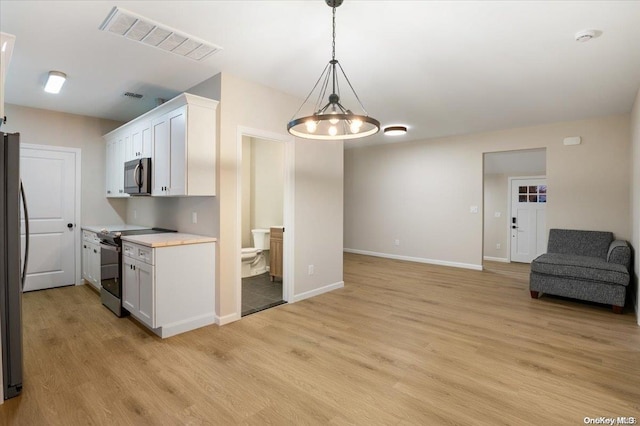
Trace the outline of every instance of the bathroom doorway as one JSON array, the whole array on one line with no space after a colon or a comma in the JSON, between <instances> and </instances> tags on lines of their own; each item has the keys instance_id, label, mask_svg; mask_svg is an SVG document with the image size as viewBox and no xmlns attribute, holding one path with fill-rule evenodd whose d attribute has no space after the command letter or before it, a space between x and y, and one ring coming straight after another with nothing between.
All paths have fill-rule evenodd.
<instances>
[{"instance_id":1,"label":"bathroom doorway","mask_svg":"<svg viewBox=\"0 0 640 426\"><path fill-rule=\"evenodd\" d=\"M286 276L284 242L284 236L288 230L285 226L286 206L286 143L259 135L248 133L242 134L240 202L241 220L240 234L241 244L241 263L240 267L241 287L241 316L249 315L285 303L287 298L285 288Z\"/></svg>"}]
</instances>

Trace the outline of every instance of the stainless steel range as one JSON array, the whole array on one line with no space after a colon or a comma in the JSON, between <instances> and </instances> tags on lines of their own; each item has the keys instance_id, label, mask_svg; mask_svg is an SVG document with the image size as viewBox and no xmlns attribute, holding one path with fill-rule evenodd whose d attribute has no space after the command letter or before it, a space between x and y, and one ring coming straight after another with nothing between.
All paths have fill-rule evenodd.
<instances>
[{"instance_id":1,"label":"stainless steel range","mask_svg":"<svg viewBox=\"0 0 640 426\"><path fill-rule=\"evenodd\" d=\"M121 279L122 275L122 236L153 234L158 233L177 232L173 230L159 228L119 231L112 231L102 230L97 234L101 241L101 289L100 291L102 303L110 310L120 318L129 314L122 306L122 283Z\"/></svg>"}]
</instances>

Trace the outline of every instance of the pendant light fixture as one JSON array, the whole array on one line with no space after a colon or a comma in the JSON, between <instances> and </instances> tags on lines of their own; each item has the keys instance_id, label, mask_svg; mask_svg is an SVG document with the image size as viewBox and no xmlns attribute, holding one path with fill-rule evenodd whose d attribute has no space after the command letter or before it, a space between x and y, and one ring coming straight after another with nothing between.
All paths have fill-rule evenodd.
<instances>
[{"instance_id":1,"label":"pendant light fixture","mask_svg":"<svg viewBox=\"0 0 640 426\"><path fill-rule=\"evenodd\" d=\"M332 40L332 58L324 69L320 77L307 97L287 126L287 130L293 135L301 138L325 140L339 140L354 139L369 136L378 132L380 128L379 121L369 116L344 71L335 56L336 20L335 22L336 8L342 4L344 0L325 0L326 4L332 8L332 23L333 27ZM341 103L339 76L339 71L343 77L362 111L361 115L357 114L346 108ZM296 118L315 91L318 94L314 105L312 114ZM332 90L330 94L326 96L328 90Z\"/></svg>"}]
</instances>

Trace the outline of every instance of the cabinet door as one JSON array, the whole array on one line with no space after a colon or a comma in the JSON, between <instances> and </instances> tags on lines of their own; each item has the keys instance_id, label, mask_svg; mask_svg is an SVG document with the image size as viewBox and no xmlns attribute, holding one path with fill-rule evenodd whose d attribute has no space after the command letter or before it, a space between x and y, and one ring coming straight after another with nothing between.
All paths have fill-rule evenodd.
<instances>
[{"instance_id":1,"label":"cabinet door","mask_svg":"<svg viewBox=\"0 0 640 426\"><path fill-rule=\"evenodd\" d=\"M90 250L86 241L82 241L82 277L88 282L91 280L90 275L89 262Z\"/></svg>"},{"instance_id":2,"label":"cabinet door","mask_svg":"<svg viewBox=\"0 0 640 426\"><path fill-rule=\"evenodd\" d=\"M170 151L170 172L169 195L186 195L187 190L186 169L186 119L187 107L184 106L169 113Z\"/></svg>"},{"instance_id":3,"label":"cabinet door","mask_svg":"<svg viewBox=\"0 0 640 426\"><path fill-rule=\"evenodd\" d=\"M141 144L138 157L142 158L145 157L153 157L152 145L151 122L145 122L141 127L140 134L141 132Z\"/></svg>"},{"instance_id":4,"label":"cabinet door","mask_svg":"<svg viewBox=\"0 0 640 426\"><path fill-rule=\"evenodd\" d=\"M89 248L89 258L88 265L90 277L90 282L94 284L95 287L99 289L101 286L101 257L100 246L97 244L87 244Z\"/></svg>"},{"instance_id":5,"label":"cabinet door","mask_svg":"<svg viewBox=\"0 0 640 426\"><path fill-rule=\"evenodd\" d=\"M136 264L136 270L139 282L139 302L138 319L150 327L155 329L155 321L154 308L155 302L154 287L154 279L153 266L139 261Z\"/></svg>"},{"instance_id":6,"label":"cabinet door","mask_svg":"<svg viewBox=\"0 0 640 426\"><path fill-rule=\"evenodd\" d=\"M124 308L135 315L139 312L139 283L137 274L135 269L136 265L136 261L128 257L124 256L122 258L122 282L123 288L122 301Z\"/></svg>"},{"instance_id":7,"label":"cabinet door","mask_svg":"<svg viewBox=\"0 0 640 426\"><path fill-rule=\"evenodd\" d=\"M151 127L151 121L146 121L138 124L133 130L131 134L131 149L126 153L129 157L128 160L151 157L152 148Z\"/></svg>"},{"instance_id":8,"label":"cabinet door","mask_svg":"<svg viewBox=\"0 0 640 426\"><path fill-rule=\"evenodd\" d=\"M113 171L115 177L115 181L117 196L122 196L122 197L127 195L124 191L124 172L125 152L126 146L130 144L130 135L127 134L122 136L117 140L115 149Z\"/></svg>"},{"instance_id":9,"label":"cabinet door","mask_svg":"<svg viewBox=\"0 0 640 426\"><path fill-rule=\"evenodd\" d=\"M152 121L151 131L152 131L153 150L152 171L153 176L152 181L153 188L152 195L157 196L167 195L167 189L169 186L170 157L169 121L169 115L166 114Z\"/></svg>"},{"instance_id":10,"label":"cabinet door","mask_svg":"<svg viewBox=\"0 0 640 426\"><path fill-rule=\"evenodd\" d=\"M106 162L106 169L105 167L106 174L105 178L106 186L106 197L115 197L114 189L115 183L114 178L115 178L113 169L115 160L115 150L117 139L111 139L106 142L106 156L105 154Z\"/></svg>"}]
</instances>

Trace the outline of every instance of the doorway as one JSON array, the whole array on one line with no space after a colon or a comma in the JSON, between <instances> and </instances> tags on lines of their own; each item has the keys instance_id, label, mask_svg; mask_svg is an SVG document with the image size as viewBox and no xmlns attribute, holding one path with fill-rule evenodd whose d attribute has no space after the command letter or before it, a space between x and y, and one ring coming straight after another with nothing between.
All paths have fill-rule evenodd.
<instances>
[{"instance_id":1,"label":"doorway","mask_svg":"<svg viewBox=\"0 0 640 426\"><path fill-rule=\"evenodd\" d=\"M24 291L32 291L76 284L80 282L80 234L76 225L80 214L79 190L80 186L80 150L72 148L22 144L20 152L20 172L25 191L29 221L29 257ZM21 211L21 227L22 247L25 247L25 230L24 212Z\"/></svg>"},{"instance_id":2,"label":"doorway","mask_svg":"<svg viewBox=\"0 0 640 426\"><path fill-rule=\"evenodd\" d=\"M521 213L522 217L518 218L519 204L521 200L525 207L538 207L546 209L547 193L546 178L546 148L538 149L520 150L485 153L483 160L483 262L520 262L529 263L541 249L546 250L547 229L543 214L531 214L525 218L525 209ZM516 185L516 204L512 206L512 182L517 179L539 179L535 182L531 181L531 185ZM518 193L525 186L527 193ZM537 219L535 224L530 224L529 220ZM522 197L526 196L526 204ZM511 254L515 249L516 255Z\"/></svg>"},{"instance_id":3,"label":"doorway","mask_svg":"<svg viewBox=\"0 0 640 426\"><path fill-rule=\"evenodd\" d=\"M239 294L241 316L249 315L285 303L288 299L289 278L288 267L290 258L292 239L288 238L292 231L290 216L291 208L291 180L289 175L291 155L287 138L249 129L243 129L240 134L241 142L239 149L240 167L239 192L240 230L240 277Z\"/></svg>"}]
</instances>

